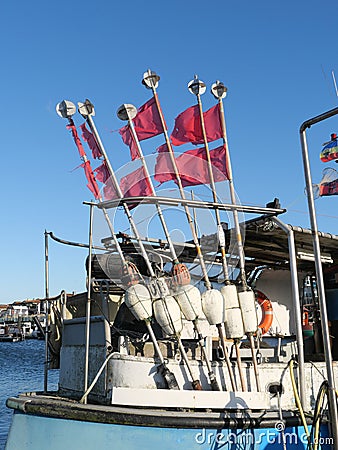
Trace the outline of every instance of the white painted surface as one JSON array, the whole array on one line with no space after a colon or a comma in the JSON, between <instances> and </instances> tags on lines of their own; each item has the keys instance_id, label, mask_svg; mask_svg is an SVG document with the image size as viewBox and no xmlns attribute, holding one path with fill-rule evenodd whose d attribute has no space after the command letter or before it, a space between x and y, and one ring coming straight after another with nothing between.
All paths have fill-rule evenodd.
<instances>
[{"instance_id":1,"label":"white painted surface","mask_svg":"<svg viewBox=\"0 0 338 450\"><path fill-rule=\"evenodd\" d=\"M196 391L158 390L153 394L147 389L119 388L113 388L112 395L112 404L149 407L176 407L200 409L212 408L219 409L249 409L260 410L269 408L270 404L269 396L265 393L249 392L225 392L205 391Z\"/></svg>"}]
</instances>

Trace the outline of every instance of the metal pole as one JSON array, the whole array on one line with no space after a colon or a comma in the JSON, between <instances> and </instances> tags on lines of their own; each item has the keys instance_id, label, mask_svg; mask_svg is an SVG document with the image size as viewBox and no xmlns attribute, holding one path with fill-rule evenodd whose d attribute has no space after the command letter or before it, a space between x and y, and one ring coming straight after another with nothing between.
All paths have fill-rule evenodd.
<instances>
[{"instance_id":1,"label":"metal pole","mask_svg":"<svg viewBox=\"0 0 338 450\"><path fill-rule=\"evenodd\" d=\"M201 98L201 94L205 92L205 84L197 78L196 74L193 81L189 83L188 87L191 92L196 95L199 109L200 121L207 160L208 171L210 180L210 185L212 192L214 202L217 203L217 196L216 189L212 167L211 158L208 143L205 126ZM219 239L219 243L221 250L223 272L226 284L230 284L227 262L226 257L225 241L224 232L221 223L219 209L215 207L215 214L216 220Z\"/></svg>"},{"instance_id":2,"label":"metal pole","mask_svg":"<svg viewBox=\"0 0 338 450\"><path fill-rule=\"evenodd\" d=\"M236 199L231 166L230 153L228 146L225 117L222 98L225 97L227 90L223 84L218 81L212 87L211 91L215 98L218 99L219 105L220 119L222 130L223 140L225 147L226 166L228 174L229 187L231 204L236 205ZM243 290L249 290L247 283L245 271L245 257L241 233L238 216L238 212L235 207L233 211L234 224L239 255L239 262L240 274ZM256 382L257 390L261 391L258 367L255 351L255 345L254 338L252 333L246 333L249 339Z\"/></svg>"},{"instance_id":3,"label":"metal pole","mask_svg":"<svg viewBox=\"0 0 338 450\"><path fill-rule=\"evenodd\" d=\"M236 206L236 198L234 184L233 179L231 162L229 148L228 143L226 126L224 108L222 99L225 97L227 90L223 83L217 82L212 86L212 92L216 99L218 99L220 111L220 118L222 129L223 137L223 141L225 145L226 149L225 153L226 157L226 166L228 174L229 188L231 204ZM239 221L238 214L238 210L234 207L233 212L234 224L239 255L239 265L242 284L244 289L247 289L247 284L245 272L245 258L243 245Z\"/></svg>"},{"instance_id":4,"label":"metal pole","mask_svg":"<svg viewBox=\"0 0 338 450\"><path fill-rule=\"evenodd\" d=\"M290 269L292 292L293 305L295 316L296 334L298 353L298 368L300 400L303 408L305 408L306 403L305 380L305 371L304 348L302 325L301 305L299 295L299 289L297 272L296 251L295 247L294 232L291 226L286 224L276 217L272 217L272 221L276 224L287 234L288 238Z\"/></svg>"},{"instance_id":5,"label":"metal pole","mask_svg":"<svg viewBox=\"0 0 338 450\"><path fill-rule=\"evenodd\" d=\"M90 330L91 308L91 283L92 279L91 275L92 269L92 252L93 230L93 210L94 206L90 205L89 230L89 237L88 241L89 247L88 275L87 282L87 292L86 315L85 342L85 356L84 379L84 393L86 393L88 388L89 357L90 341ZM83 403L86 404L87 402L87 395L83 395Z\"/></svg>"},{"instance_id":6,"label":"metal pole","mask_svg":"<svg viewBox=\"0 0 338 450\"><path fill-rule=\"evenodd\" d=\"M159 101L156 89L158 83L159 77L149 70L148 73L148 80L143 79L143 83L148 88L152 90L161 122L165 139L169 152L171 162L175 175L182 200L186 199L182 182L180 176L172 146L170 141L166 124ZM208 274L201 248L197 235L195 231L195 226L188 207L184 202L184 208L189 226L191 230L193 240L199 260L205 283L207 290L211 290L212 286ZM214 373L204 347L205 346L201 345L201 350L206 363L209 376L210 383L212 387L212 390L220 390ZM201 340L202 336L200 335L197 319L194 323L196 330Z\"/></svg>"},{"instance_id":7,"label":"metal pole","mask_svg":"<svg viewBox=\"0 0 338 450\"><path fill-rule=\"evenodd\" d=\"M311 225L315 263L316 276L318 292L318 298L320 309L320 313L322 333L328 383L328 394L331 429L334 442L333 447L338 450L338 422L337 401L334 376L332 358L330 344L330 339L324 283L319 238L312 186L312 181L306 136L306 128L308 128L313 124L317 123L335 115L338 114L338 107L303 123L300 128L300 135L302 151L303 163L306 186L309 213Z\"/></svg>"},{"instance_id":8,"label":"metal pole","mask_svg":"<svg viewBox=\"0 0 338 450\"><path fill-rule=\"evenodd\" d=\"M48 347L49 325L49 307L50 309L49 300L49 260L48 237L48 233L45 229L44 235L45 239L45 350L44 373L44 392L47 393L48 387Z\"/></svg>"}]
</instances>

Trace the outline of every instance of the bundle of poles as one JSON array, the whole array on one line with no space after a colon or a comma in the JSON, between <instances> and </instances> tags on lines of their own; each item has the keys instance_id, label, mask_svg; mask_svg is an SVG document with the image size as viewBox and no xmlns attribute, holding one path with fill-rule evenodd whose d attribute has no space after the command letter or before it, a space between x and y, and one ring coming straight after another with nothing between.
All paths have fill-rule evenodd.
<instances>
[{"instance_id":1,"label":"bundle of poles","mask_svg":"<svg viewBox=\"0 0 338 450\"><path fill-rule=\"evenodd\" d=\"M225 153L227 173L234 226L239 257L239 283L231 285L227 260L226 242L218 206L214 208L222 265L224 283L220 290L213 288L209 275L194 221L187 202L182 202L186 218L189 225L199 264L201 268L205 289L202 295L198 288L192 284L188 268L180 261L170 234L169 229L159 202L155 201L156 211L165 235L172 261L172 275L168 284L166 274L155 271L128 202L124 200L124 195L93 120L95 112L92 104L88 99L83 103L78 103L78 111L86 121L99 154L105 165L113 188L121 203L135 241L146 265L149 276L145 281L135 264L127 260L105 207L101 207L113 240L114 248L120 259L125 289L124 301L135 317L145 323L159 361L158 369L168 389L180 389L179 385L173 372L169 370L152 327L153 317L157 321L165 335L173 337L176 341L193 390L202 390L199 374L195 373L187 354L181 338L183 327L182 317L191 322L197 336L203 362L206 366L210 388L216 391L221 390L205 346L205 338L201 331L199 319L206 317L209 324L217 327L220 343L222 348L231 387L225 386L227 390L247 390L245 375L243 371L240 353L240 342L245 334L249 339L257 391L261 391L254 337L258 329L258 325L254 293L247 283L245 271L245 259L230 160L223 103L227 90L223 83L218 81L212 85L211 92L218 101L223 143L226 149ZM161 108L157 92L160 77L149 69L143 76L143 84L152 91L171 163L181 199L186 201L186 195L165 120ZM57 105L57 111L60 116L67 119L85 169L89 187L98 201L104 205L94 174L77 133L73 118L77 108L72 102L64 100ZM219 204L203 113L201 96L206 90L205 84L195 76L188 86L190 92L196 96L211 189L214 204ZM151 197L156 197L156 193L134 124L137 110L132 104L123 104L117 111L118 117L128 123L130 133L140 159ZM234 367L230 359L226 339L233 341L236 354L237 367L241 385L236 382Z\"/></svg>"}]
</instances>

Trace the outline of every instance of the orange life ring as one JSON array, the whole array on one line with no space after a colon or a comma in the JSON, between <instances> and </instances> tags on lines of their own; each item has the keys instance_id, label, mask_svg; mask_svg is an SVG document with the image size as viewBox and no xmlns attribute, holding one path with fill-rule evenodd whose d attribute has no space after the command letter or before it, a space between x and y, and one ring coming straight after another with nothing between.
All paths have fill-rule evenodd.
<instances>
[{"instance_id":1,"label":"orange life ring","mask_svg":"<svg viewBox=\"0 0 338 450\"><path fill-rule=\"evenodd\" d=\"M262 310L262 318L260 323L258 326L261 330L262 334L268 333L267 332L271 327L273 320L273 310L271 301L260 291L256 290L256 299Z\"/></svg>"}]
</instances>

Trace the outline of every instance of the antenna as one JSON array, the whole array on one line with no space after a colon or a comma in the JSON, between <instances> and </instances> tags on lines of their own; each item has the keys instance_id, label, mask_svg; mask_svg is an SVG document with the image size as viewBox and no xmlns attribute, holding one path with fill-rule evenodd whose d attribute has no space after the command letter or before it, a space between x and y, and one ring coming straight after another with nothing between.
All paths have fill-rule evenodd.
<instances>
[{"instance_id":1,"label":"antenna","mask_svg":"<svg viewBox=\"0 0 338 450\"><path fill-rule=\"evenodd\" d=\"M337 85L335 77L334 70L332 70L331 73L333 79L336 95L338 98L338 92Z\"/></svg>"}]
</instances>

